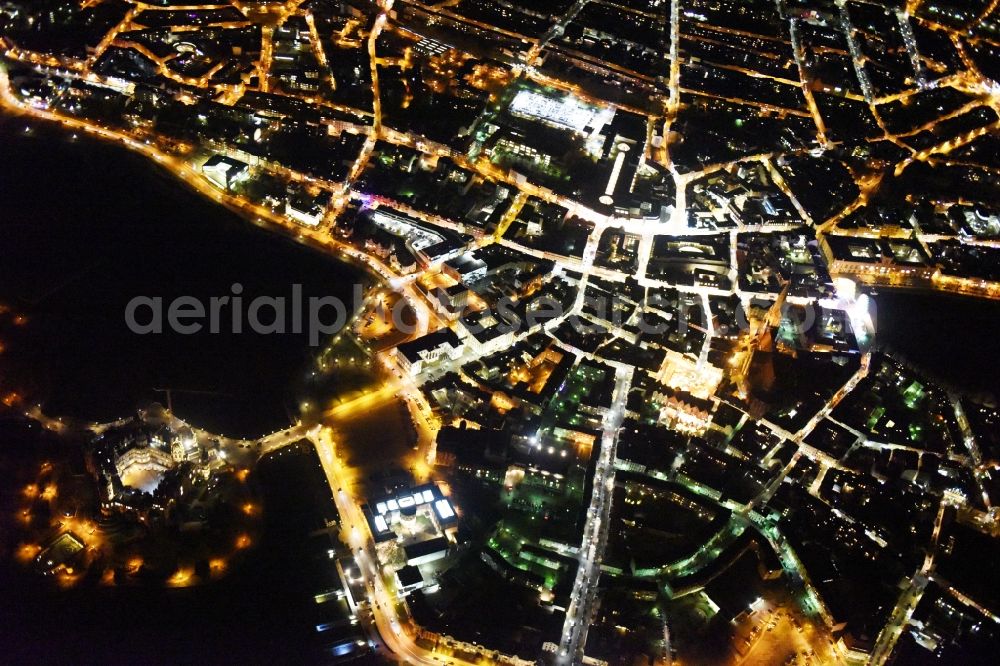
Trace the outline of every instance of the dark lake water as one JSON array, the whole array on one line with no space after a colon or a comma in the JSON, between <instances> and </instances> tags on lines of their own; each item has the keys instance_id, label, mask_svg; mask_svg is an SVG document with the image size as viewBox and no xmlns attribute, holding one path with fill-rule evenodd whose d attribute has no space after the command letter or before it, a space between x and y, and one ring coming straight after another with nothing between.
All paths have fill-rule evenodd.
<instances>
[{"instance_id":1,"label":"dark lake water","mask_svg":"<svg viewBox=\"0 0 1000 666\"><path fill-rule=\"evenodd\" d=\"M229 435L257 435L287 425L294 410L295 386L307 368L311 349L306 335L184 335L137 336L129 331L124 320L125 305L135 296L163 297L165 304L179 296L193 295L203 299L230 294L233 283L243 284L245 304L258 295L291 297L293 283L302 284L304 297L333 295L348 298L362 273L280 236L259 230L230 212L201 198L144 158L119 147L36 124L25 134L26 121L0 116L0 300L29 314L30 322L4 341L9 349L2 359L6 371L15 375L19 388L44 405L46 413L106 421L130 413L139 403L167 398L153 389L171 387L175 412L199 425Z\"/></svg>"},{"instance_id":2,"label":"dark lake water","mask_svg":"<svg viewBox=\"0 0 1000 666\"><path fill-rule=\"evenodd\" d=\"M875 298L877 310L877 341L891 347L912 363L927 371L930 376L971 394L990 394L1000 398L1000 302L931 293L880 291Z\"/></svg>"}]
</instances>

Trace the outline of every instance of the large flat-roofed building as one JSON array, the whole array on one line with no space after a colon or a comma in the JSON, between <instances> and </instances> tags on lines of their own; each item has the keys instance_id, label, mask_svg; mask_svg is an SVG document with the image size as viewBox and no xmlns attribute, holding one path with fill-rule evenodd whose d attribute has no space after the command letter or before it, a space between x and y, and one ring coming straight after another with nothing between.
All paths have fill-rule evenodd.
<instances>
[{"instance_id":1,"label":"large flat-roofed building","mask_svg":"<svg viewBox=\"0 0 1000 666\"><path fill-rule=\"evenodd\" d=\"M423 519L430 528L430 535L442 535L455 526L458 518L449 498L445 496L435 484L427 484L416 487L404 489L373 500L362 508L376 542L413 539L412 534L416 531L415 525Z\"/></svg>"},{"instance_id":2,"label":"large flat-roofed building","mask_svg":"<svg viewBox=\"0 0 1000 666\"><path fill-rule=\"evenodd\" d=\"M417 591L425 587L425 582L419 568L413 565L407 565L400 569L396 572L397 588L400 594L406 595L413 591Z\"/></svg>"},{"instance_id":3,"label":"large flat-roofed building","mask_svg":"<svg viewBox=\"0 0 1000 666\"><path fill-rule=\"evenodd\" d=\"M412 376L418 375L428 367L438 363L442 358L455 359L459 357L465 346L452 329L445 328L417 339L398 346L395 350L396 359L402 370Z\"/></svg>"},{"instance_id":4,"label":"large flat-roofed building","mask_svg":"<svg viewBox=\"0 0 1000 666\"><path fill-rule=\"evenodd\" d=\"M370 213L371 221L387 231L406 240L415 252L422 253L429 248L435 247L446 240L444 235L437 230L433 230L402 214L384 208L380 208Z\"/></svg>"},{"instance_id":5,"label":"large flat-roofed building","mask_svg":"<svg viewBox=\"0 0 1000 666\"><path fill-rule=\"evenodd\" d=\"M467 286L476 282L486 277L488 272L488 267L486 263L480 259L474 257L470 254L466 254L455 258L445 262L443 269L446 274L459 281L463 284Z\"/></svg>"},{"instance_id":6,"label":"large flat-roofed building","mask_svg":"<svg viewBox=\"0 0 1000 666\"><path fill-rule=\"evenodd\" d=\"M564 94L558 97L544 94L538 91L522 89L515 96L508 109L511 115L540 121L558 128L571 130L581 134L587 134L607 123L614 112L591 105L572 95Z\"/></svg>"},{"instance_id":7,"label":"large flat-roofed building","mask_svg":"<svg viewBox=\"0 0 1000 666\"><path fill-rule=\"evenodd\" d=\"M828 264L830 275L849 276L862 283L901 286L921 286L929 282L939 271L916 240L889 238L877 239L860 237L824 236L820 244Z\"/></svg>"},{"instance_id":8,"label":"large flat-roofed building","mask_svg":"<svg viewBox=\"0 0 1000 666\"><path fill-rule=\"evenodd\" d=\"M240 161L224 155L214 155L202 165L202 171L210 181L219 187L228 190L235 184L246 178L249 174L249 165Z\"/></svg>"},{"instance_id":9,"label":"large flat-roofed building","mask_svg":"<svg viewBox=\"0 0 1000 666\"><path fill-rule=\"evenodd\" d=\"M446 557L449 551L451 543L446 537L438 537L429 540L409 545L404 548L407 565L416 567Z\"/></svg>"},{"instance_id":10,"label":"large flat-roofed building","mask_svg":"<svg viewBox=\"0 0 1000 666\"><path fill-rule=\"evenodd\" d=\"M379 557L384 562L396 561L401 552L408 567L416 567L447 556L452 544L457 541L458 514L449 497L443 494L436 484L430 483L414 487L401 488L368 502L362 508L375 542Z\"/></svg>"}]
</instances>

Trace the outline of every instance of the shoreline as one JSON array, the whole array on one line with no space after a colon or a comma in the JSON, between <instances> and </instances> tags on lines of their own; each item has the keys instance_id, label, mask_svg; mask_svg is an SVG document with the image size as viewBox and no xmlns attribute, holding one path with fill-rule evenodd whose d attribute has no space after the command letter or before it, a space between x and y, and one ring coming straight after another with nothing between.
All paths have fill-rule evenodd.
<instances>
[{"instance_id":1,"label":"shoreline","mask_svg":"<svg viewBox=\"0 0 1000 666\"><path fill-rule=\"evenodd\" d=\"M391 281L404 278L380 261L348 245L328 236L324 239L316 238L318 229L309 229L265 208L213 187L184 161L164 153L151 144L140 142L115 130L95 126L82 120L66 117L52 112L29 107L12 95L6 59L0 58L0 113L13 118L30 118L62 131L73 129L85 132L91 137L144 156L156 167L154 172L184 185L188 191L221 205L255 227L271 233L277 233L298 245L304 246L328 258L361 269L390 288Z\"/></svg>"},{"instance_id":2,"label":"shoreline","mask_svg":"<svg viewBox=\"0 0 1000 666\"><path fill-rule=\"evenodd\" d=\"M151 177L169 188L181 184L185 196L194 196L207 205L221 204L227 213L235 215L239 224L251 234L258 230L269 238L280 238L290 248L304 248L322 261L351 272L351 279L363 285L367 291L373 288L387 288L396 291L413 306L414 294L408 292L406 283L397 287L393 282L402 278L376 259L332 238L324 230L307 228L265 208L215 188L186 162L160 152L155 145L146 144L121 133L46 111L31 108L16 99L12 93L5 60L0 59L0 115L12 120L35 123L69 141L72 132L80 132L83 137L96 140L113 149L125 149L128 154L141 156L150 168ZM236 428L248 436L251 431L260 438L266 437L271 427L258 433L252 428ZM66 420L85 422L107 420L65 415ZM279 429L288 427L289 421L274 424ZM32 306L32 299L19 298L25 305ZM135 406L149 401L137 398ZM58 417L50 417L49 422L58 423ZM197 420L199 415L193 412L190 417Z\"/></svg>"}]
</instances>

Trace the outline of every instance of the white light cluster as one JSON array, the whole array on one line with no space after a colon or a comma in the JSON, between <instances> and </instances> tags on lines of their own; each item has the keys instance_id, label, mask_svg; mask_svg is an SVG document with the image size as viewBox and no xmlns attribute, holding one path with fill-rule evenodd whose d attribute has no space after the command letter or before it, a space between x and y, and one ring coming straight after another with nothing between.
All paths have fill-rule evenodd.
<instances>
[{"instance_id":1,"label":"white light cluster","mask_svg":"<svg viewBox=\"0 0 1000 666\"><path fill-rule=\"evenodd\" d=\"M435 507L442 519L448 519L454 517L455 513L447 499L442 499L435 502Z\"/></svg>"},{"instance_id":2,"label":"white light cluster","mask_svg":"<svg viewBox=\"0 0 1000 666\"><path fill-rule=\"evenodd\" d=\"M515 97L509 108L513 114L542 119L563 126L581 133L591 124L596 114L594 109L568 97L558 100L530 90L521 90Z\"/></svg>"}]
</instances>

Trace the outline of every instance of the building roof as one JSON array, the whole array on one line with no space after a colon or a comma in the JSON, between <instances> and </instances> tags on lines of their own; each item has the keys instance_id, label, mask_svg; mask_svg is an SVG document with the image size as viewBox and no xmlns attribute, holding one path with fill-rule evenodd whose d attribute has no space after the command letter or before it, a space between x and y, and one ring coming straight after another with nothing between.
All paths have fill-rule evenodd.
<instances>
[{"instance_id":1,"label":"building roof","mask_svg":"<svg viewBox=\"0 0 1000 666\"><path fill-rule=\"evenodd\" d=\"M423 578L418 568L412 565L407 565L397 571L396 574L402 587L407 587L419 585L423 583Z\"/></svg>"},{"instance_id":2,"label":"building roof","mask_svg":"<svg viewBox=\"0 0 1000 666\"><path fill-rule=\"evenodd\" d=\"M216 154L211 157L203 164L203 168L223 169L227 172L238 172L249 168L249 165L244 162L240 161L224 155Z\"/></svg>"},{"instance_id":3,"label":"building roof","mask_svg":"<svg viewBox=\"0 0 1000 666\"><path fill-rule=\"evenodd\" d=\"M454 270L458 273L463 275L474 272L477 270L483 270L487 268L486 262L469 255L463 255L445 262L445 265Z\"/></svg>"},{"instance_id":4,"label":"building roof","mask_svg":"<svg viewBox=\"0 0 1000 666\"><path fill-rule=\"evenodd\" d=\"M409 545L404 548L407 560L411 560L447 551L450 545L449 539L442 537L437 537L428 540Z\"/></svg>"},{"instance_id":5,"label":"building roof","mask_svg":"<svg viewBox=\"0 0 1000 666\"><path fill-rule=\"evenodd\" d=\"M449 345L453 348L457 348L461 346L461 342L457 335L450 328L445 328L412 341L404 343L398 346L397 350L411 363L421 360L421 354L438 348L444 345Z\"/></svg>"}]
</instances>

